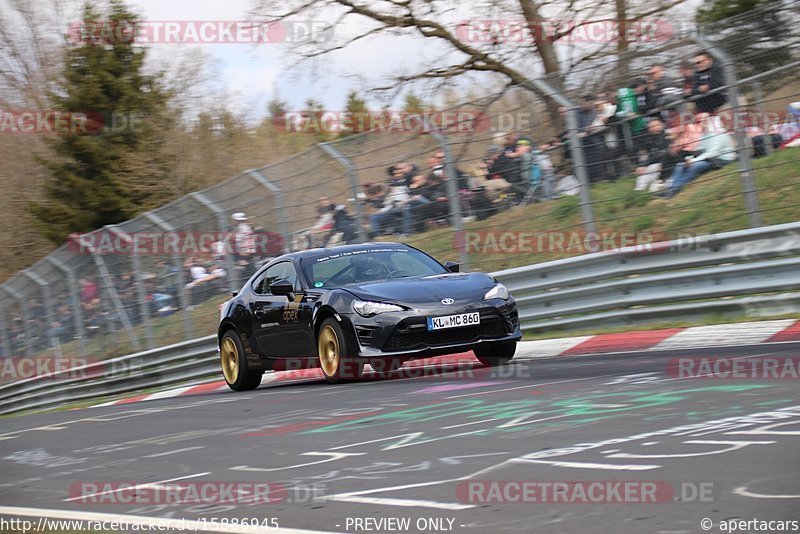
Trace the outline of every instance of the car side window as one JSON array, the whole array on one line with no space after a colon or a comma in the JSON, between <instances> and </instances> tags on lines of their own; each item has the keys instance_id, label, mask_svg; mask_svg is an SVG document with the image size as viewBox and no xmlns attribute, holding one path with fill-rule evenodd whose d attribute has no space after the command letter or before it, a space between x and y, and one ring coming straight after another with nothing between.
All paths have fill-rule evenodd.
<instances>
[{"instance_id":1,"label":"car side window","mask_svg":"<svg viewBox=\"0 0 800 534\"><path fill-rule=\"evenodd\" d=\"M269 267L255 283L254 291L258 294L263 295L270 295L269 286L274 282L281 279L287 279L292 282L294 288L299 291L299 283L296 270L293 264L289 261L281 262Z\"/></svg>"}]
</instances>

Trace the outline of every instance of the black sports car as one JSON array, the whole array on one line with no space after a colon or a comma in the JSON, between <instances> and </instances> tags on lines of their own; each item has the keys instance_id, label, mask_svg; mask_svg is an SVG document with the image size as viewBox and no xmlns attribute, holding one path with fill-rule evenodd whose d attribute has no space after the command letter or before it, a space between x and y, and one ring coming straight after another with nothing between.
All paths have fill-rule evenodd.
<instances>
[{"instance_id":1,"label":"black sports car","mask_svg":"<svg viewBox=\"0 0 800 534\"><path fill-rule=\"evenodd\" d=\"M512 358L521 335L516 305L505 286L484 273L459 273L458 264L449 261L444 265L414 247L396 243L367 243L291 253L275 258L253 275L235 296L221 306L218 335L221 364L226 381L232 390L249 390L258 386L264 371L320 367L329 382L359 377L366 362L378 373L393 371L408 360L472 350L481 362L490 366L503 365Z\"/></svg>"}]
</instances>

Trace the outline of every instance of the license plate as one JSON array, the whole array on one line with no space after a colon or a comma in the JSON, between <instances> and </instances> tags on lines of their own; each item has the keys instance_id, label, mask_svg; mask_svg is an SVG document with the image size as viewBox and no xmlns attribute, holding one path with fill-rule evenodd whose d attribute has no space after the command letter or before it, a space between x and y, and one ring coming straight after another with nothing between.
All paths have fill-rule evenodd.
<instances>
[{"instance_id":1,"label":"license plate","mask_svg":"<svg viewBox=\"0 0 800 534\"><path fill-rule=\"evenodd\" d=\"M429 331L451 328L470 326L476 325L480 323L480 316L479 312L472 312L468 313L465 313L447 316L435 317L427 317L427 326Z\"/></svg>"}]
</instances>

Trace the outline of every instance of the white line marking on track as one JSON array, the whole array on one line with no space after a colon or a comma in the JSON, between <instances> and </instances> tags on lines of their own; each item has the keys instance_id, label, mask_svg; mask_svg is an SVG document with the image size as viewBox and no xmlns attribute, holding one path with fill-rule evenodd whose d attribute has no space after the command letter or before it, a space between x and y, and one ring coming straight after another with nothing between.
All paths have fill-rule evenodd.
<instances>
[{"instance_id":1,"label":"white line marking on track","mask_svg":"<svg viewBox=\"0 0 800 534\"><path fill-rule=\"evenodd\" d=\"M165 456L178 453L201 449L205 446L192 446L194 447L189 447L175 450L152 454L143 456L143 458L153 458Z\"/></svg>"},{"instance_id":2,"label":"white line marking on track","mask_svg":"<svg viewBox=\"0 0 800 534\"><path fill-rule=\"evenodd\" d=\"M222 524L202 521L106 513L38 508L28 508L5 506L0 506L0 515L10 516L33 517L40 518L40 525L45 517L55 519L100 522L113 522L143 526L142 531L151 530L176 530L196 532L212 532L244 534L334 534L329 531L322 531L262 526L240 525L233 523ZM43 533L44 528L38 530Z\"/></svg>"},{"instance_id":3,"label":"white line marking on track","mask_svg":"<svg viewBox=\"0 0 800 534\"><path fill-rule=\"evenodd\" d=\"M348 496L342 496L329 499L331 500L364 504L374 504L404 507L422 507L449 510L462 510L476 507L472 505L454 503L447 503L424 500L418 500L391 498L370 497Z\"/></svg>"},{"instance_id":4,"label":"white line marking on track","mask_svg":"<svg viewBox=\"0 0 800 534\"><path fill-rule=\"evenodd\" d=\"M65 502L80 500L84 500L89 498L112 493L117 493L121 491L132 491L143 488L153 487L164 483L200 477L211 474L209 471L197 474L174 478L155 482L122 487L116 489L85 495L80 495L64 499Z\"/></svg>"},{"instance_id":5,"label":"white line marking on track","mask_svg":"<svg viewBox=\"0 0 800 534\"><path fill-rule=\"evenodd\" d=\"M230 470L237 471L260 472L271 472L303 467L325 463L351 456L359 456L367 454L365 453L346 453L324 452L306 452L301 455L308 456L329 456L329 458L320 461L275 468L263 468L244 466L237 466L229 468Z\"/></svg>"},{"instance_id":6,"label":"white line marking on track","mask_svg":"<svg viewBox=\"0 0 800 534\"><path fill-rule=\"evenodd\" d=\"M605 375L597 377L589 377L541 383L531 384L521 386L482 391L450 396L446 397L447 399L462 398L462 397L477 396L502 392L535 387L580 381L602 378L606 378L613 375Z\"/></svg>"},{"instance_id":7,"label":"white line marking on track","mask_svg":"<svg viewBox=\"0 0 800 534\"><path fill-rule=\"evenodd\" d=\"M742 486L734 489L732 493L738 495L752 498L769 499L800 499L800 495L772 495L756 493L748 491L746 486Z\"/></svg>"},{"instance_id":8,"label":"white line marking on track","mask_svg":"<svg viewBox=\"0 0 800 534\"><path fill-rule=\"evenodd\" d=\"M527 463L538 463L552 465L558 467L578 468L589 469L624 470L640 471L660 468L663 466L657 465L614 464L594 463L584 462L559 461L539 460L535 460L531 459L521 460L513 459L512 462Z\"/></svg>"}]
</instances>

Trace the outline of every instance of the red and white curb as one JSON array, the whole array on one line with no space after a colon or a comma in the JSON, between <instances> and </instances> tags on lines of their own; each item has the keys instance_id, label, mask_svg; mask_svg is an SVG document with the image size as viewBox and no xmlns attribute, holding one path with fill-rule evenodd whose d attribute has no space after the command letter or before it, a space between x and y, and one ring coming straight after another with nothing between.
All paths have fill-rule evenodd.
<instances>
[{"instance_id":1,"label":"red and white curb","mask_svg":"<svg viewBox=\"0 0 800 534\"><path fill-rule=\"evenodd\" d=\"M591 354L689 349L800 341L800 321L790 319L786 320L764 321L619 333L519 342L515 360ZM187 386L111 401L93 406L99 407L207 393L229 389L223 380ZM318 368L264 374L262 386L281 382L323 378ZM426 368L455 364L460 365L476 362L472 353L457 354L410 362L404 368L417 366Z\"/></svg>"}]
</instances>

